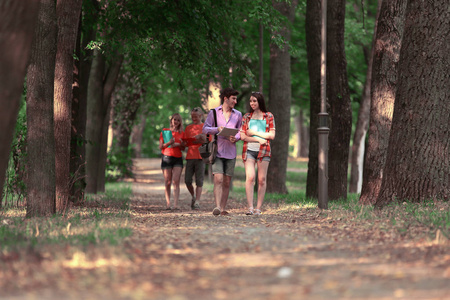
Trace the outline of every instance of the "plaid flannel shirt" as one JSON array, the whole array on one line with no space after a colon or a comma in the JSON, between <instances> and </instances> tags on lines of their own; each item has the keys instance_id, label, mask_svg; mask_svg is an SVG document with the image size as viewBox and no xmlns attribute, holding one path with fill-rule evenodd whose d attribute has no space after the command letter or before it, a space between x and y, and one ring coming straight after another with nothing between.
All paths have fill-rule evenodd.
<instances>
[{"instance_id":1,"label":"plaid flannel shirt","mask_svg":"<svg viewBox=\"0 0 450 300\"><path fill-rule=\"evenodd\" d=\"M264 114L263 112L263 120L266 120L266 131L264 132L268 132L272 129L275 129L275 122L273 114L269 112L265 112ZM257 158L261 160L262 160L263 157L270 157L271 153L270 140L267 140L267 144L265 145L260 145L260 147ZM242 121L242 126L241 130L245 133L247 132L250 120L251 120L253 113L246 113L243 118ZM244 141L242 156L243 161L246 161L247 157L247 150L248 142Z\"/></svg>"}]
</instances>

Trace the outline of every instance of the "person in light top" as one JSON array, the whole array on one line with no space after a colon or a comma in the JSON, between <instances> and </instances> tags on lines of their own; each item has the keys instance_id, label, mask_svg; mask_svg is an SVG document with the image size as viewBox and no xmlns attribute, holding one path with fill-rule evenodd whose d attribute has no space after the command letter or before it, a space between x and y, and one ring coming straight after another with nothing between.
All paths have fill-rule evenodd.
<instances>
[{"instance_id":1,"label":"person in light top","mask_svg":"<svg viewBox=\"0 0 450 300\"><path fill-rule=\"evenodd\" d=\"M228 212L225 210L228 199L231 181L234 172L237 152L236 147L236 142L240 140L240 132L238 131L235 135L225 136L218 136L217 142L218 150L214 164L212 166L212 172L214 176L214 195L216 207L213 210L213 215L228 215ZM239 92L231 88L226 88L220 92L220 98L223 104L218 107L214 108L217 119L217 124L214 124L214 120L213 109L209 112L203 127L203 133L217 135L225 128L241 129L242 113L234 108L237 103L237 96Z\"/></svg>"},{"instance_id":2,"label":"person in light top","mask_svg":"<svg viewBox=\"0 0 450 300\"><path fill-rule=\"evenodd\" d=\"M179 113L174 113L170 119L170 128L164 128L160 134L159 145L162 154L161 167L165 181L165 188L166 210L179 210L178 203L180 191L180 182L183 166L182 150L184 150L184 142L183 144L184 135L182 119ZM172 209L170 205L171 186L173 183L173 195L174 205Z\"/></svg>"},{"instance_id":3,"label":"person in light top","mask_svg":"<svg viewBox=\"0 0 450 300\"><path fill-rule=\"evenodd\" d=\"M258 92L253 92L250 97L249 104L250 107L249 112L244 115L242 123L241 134L241 140L244 141L242 156L246 174L246 195L248 207L247 215L260 215L262 205L264 200L266 189L266 178L271 155L271 150L270 143L275 137L275 122L273 114L267 111L263 94ZM258 178L257 201L256 207L254 210L254 199L255 169L256 165L258 170Z\"/></svg>"}]
</instances>

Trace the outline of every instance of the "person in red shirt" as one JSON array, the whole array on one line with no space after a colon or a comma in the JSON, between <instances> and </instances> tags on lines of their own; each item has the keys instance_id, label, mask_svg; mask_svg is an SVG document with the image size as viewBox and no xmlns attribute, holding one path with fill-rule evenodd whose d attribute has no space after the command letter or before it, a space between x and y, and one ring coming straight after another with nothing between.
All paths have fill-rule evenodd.
<instances>
[{"instance_id":1,"label":"person in red shirt","mask_svg":"<svg viewBox=\"0 0 450 300\"><path fill-rule=\"evenodd\" d=\"M275 138L275 123L273 114L267 111L263 94L258 92L253 92L250 97L250 112L245 114L242 121L241 134L241 138L244 142L242 156L246 173L246 194L248 205L247 215L261 215L261 207L263 203L266 190L266 177L271 155L270 141ZM255 210L253 207L253 203L255 176L255 168L256 164L258 169L258 184L257 205Z\"/></svg>"},{"instance_id":2,"label":"person in red shirt","mask_svg":"<svg viewBox=\"0 0 450 300\"><path fill-rule=\"evenodd\" d=\"M205 169L205 165L199 152L199 148L206 140L206 135L202 133L203 124L202 122L203 112L201 108L197 107L191 111L191 118L193 123L187 126L185 130L185 139L187 147L185 177L185 183L188 190L192 197L191 204L191 209L198 209L200 208L198 203L201 197ZM195 181L196 187L194 191L193 177L195 174Z\"/></svg>"},{"instance_id":3,"label":"person in red shirt","mask_svg":"<svg viewBox=\"0 0 450 300\"><path fill-rule=\"evenodd\" d=\"M170 203L171 186L173 182L173 189L174 203L173 210L179 210L178 203L180 191L180 182L183 166L182 150L184 150L184 142L183 144L184 134L182 120L180 114L176 113L171 116L170 123L170 129L164 128L160 135L159 143L159 147L161 150L162 156L161 167L165 181L165 188L166 210L171 210Z\"/></svg>"}]
</instances>

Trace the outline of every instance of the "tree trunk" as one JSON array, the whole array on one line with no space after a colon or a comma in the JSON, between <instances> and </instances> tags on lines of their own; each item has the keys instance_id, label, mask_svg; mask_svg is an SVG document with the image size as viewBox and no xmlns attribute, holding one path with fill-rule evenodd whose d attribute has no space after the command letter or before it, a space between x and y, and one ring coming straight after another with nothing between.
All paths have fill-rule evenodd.
<instances>
[{"instance_id":1,"label":"tree trunk","mask_svg":"<svg viewBox=\"0 0 450 300\"><path fill-rule=\"evenodd\" d=\"M0 2L0 49L2 49L2 55L0 55L0 128L2 128L0 136L0 188L3 188L5 180L5 175L8 163L13 135L20 104L20 99L22 95L27 66L30 58L32 42L38 18L39 6L39 1L29 0L18 1L16 0L9 0Z\"/></svg>"},{"instance_id":2,"label":"tree trunk","mask_svg":"<svg viewBox=\"0 0 450 300\"><path fill-rule=\"evenodd\" d=\"M259 92L263 93L264 72L264 34L263 36L264 31L264 27L261 21L259 24L259 72Z\"/></svg>"},{"instance_id":3,"label":"tree trunk","mask_svg":"<svg viewBox=\"0 0 450 300\"><path fill-rule=\"evenodd\" d=\"M55 144L53 114L54 84L57 32L56 19L56 4L54 0L42 0L39 12L39 19L36 28L31 57L27 75L27 176L26 180L27 190L27 217L42 216L47 216L55 213Z\"/></svg>"},{"instance_id":4,"label":"tree trunk","mask_svg":"<svg viewBox=\"0 0 450 300\"><path fill-rule=\"evenodd\" d=\"M303 119L304 119L303 115L303 111L301 111L302 120L301 135L300 155L300 157L302 157L307 158L309 154L309 142L310 138L309 133L309 127L307 126L305 126Z\"/></svg>"},{"instance_id":5,"label":"tree trunk","mask_svg":"<svg viewBox=\"0 0 450 300\"><path fill-rule=\"evenodd\" d=\"M105 71L105 57L97 50L95 50L89 79L88 90L87 120L86 131L86 135L88 142L86 146L86 193L97 193L98 172L101 147L100 148L103 124L104 120L109 114L104 112L105 108L103 108L103 78Z\"/></svg>"},{"instance_id":6,"label":"tree trunk","mask_svg":"<svg viewBox=\"0 0 450 300\"><path fill-rule=\"evenodd\" d=\"M365 158L363 173L363 183L361 192L360 203L367 204L371 204L375 203L380 190L383 177L383 173L386 157L397 85L397 77L399 56L403 33L404 21L404 17L406 6L406 0L396 0L394 1L382 1L377 26L376 39L373 50L373 65L371 91L371 101L368 143Z\"/></svg>"},{"instance_id":7,"label":"tree trunk","mask_svg":"<svg viewBox=\"0 0 450 300\"><path fill-rule=\"evenodd\" d=\"M295 139L296 143L294 146L294 154L296 158L300 158L300 151L302 140L302 125L303 119L300 110L300 113L294 117L295 129Z\"/></svg>"},{"instance_id":8,"label":"tree trunk","mask_svg":"<svg viewBox=\"0 0 450 300\"><path fill-rule=\"evenodd\" d=\"M334 200L342 198L347 199L347 183L349 150L352 122L352 114L347 75L347 64L345 56L344 37L345 5L345 0L328 1L327 26L327 66L327 97L330 104L329 165L329 179L328 183L329 199Z\"/></svg>"},{"instance_id":9,"label":"tree trunk","mask_svg":"<svg viewBox=\"0 0 450 300\"><path fill-rule=\"evenodd\" d=\"M71 127L71 111L73 91L72 92L73 78L73 55L76 43L78 25L81 8L81 0L58 0L56 9L58 28L57 46L54 88L54 114L55 136L55 165L56 187L56 208L57 212L64 212L67 207L70 192L70 149Z\"/></svg>"},{"instance_id":10,"label":"tree trunk","mask_svg":"<svg viewBox=\"0 0 450 300\"><path fill-rule=\"evenodd\" d=\"M400 55L397 91L390 137L383 180L376 206L383 206L395 200L421 202L425 200L450 200L450 132L448 128L450 123L450 107L448 103L450 96L450 78L449 74L450 62L450 44L447 39L450 31L450 14L448 0L438 1L409 1L407 5L403 40Z\"/></svg>"},{"instance_id":11,"label":"tree trunk","mask_svg":"<svg viewBox=\"0 0 450 300\"><path fill-rule=\"evenodd\" d=\"M320 111L321 95L321 77L320 73L321 61L321 10L320 1L316 0L307 0L306 22L306 40L310 89L310 132L309 155L306 192L306 197L318 199L318 122L318 115Z\"/></svg>"},{"instance_id":12,"label":"tree trunk","mask_svg":"<svg viewBox=\"0 0 450 300\"><path fill-rule=\"evenodd\" d=\"M143 133L145 128L146 120L147 116L145 114L141 114L139 122L133 127L131 137L131 142L134 146L134 158L141 158L142 156L142 147Z\"/></svg>"},{"instance_id":13,"label":"tree trunk","mask_svg":"<svg viewBox=\"0 0 450 300\"><path fill-rule=\"evenodd\" d=\"M88 23L86 31L82 32L83 28L82 20L80 15L76 53L79 59L74 61L75 65L74 70L74 96L72 104L72 120L71 143L71 151L70 172L75 176L73 184L70 192L71 196L71 200L75 203L83 201L86 185L86 142L87 102L88 86L92 61L93 51L86 48L87 44L95 38L95 31ZM93 9L89 13L93 14L92 18L96 19L97 10Z\"/></svg>"},{"instance_id":14,"label":"tree trunk","mask_svg":"<svg viewBox=\"0 0 450 300\"><path fill-rule=\"evenodd\" d=\"M270 51L271 54L270 63L269 110L273 113L276 124L276 137L274 141L271 145L272 151L272 156L267 177L267 192L286 194L288 191L286 185L286 176L290 127L291 86L290 61L290 56L287 44L281 50L276 44L270 44ZM285 2L277 2L273 1L273 6L282 14L287 17L289 22L292 23L295 17L295 11L298 1L294 0L291 5ZM290 29L287 24L280 33L289 42L291 35Z\"/></svg>"},{"instance_id":15,"label":"tree trunk","mask_svg":"<svg viewBox=\"0 0 450 300\"><path fill-rule=\"evenodd\" d=\"M353 141L351 156L351 175L349 189L350 193L360 193L362 186L362 177L365 147L365 141L369 123L370 116L371 90L373 56L374 42L376 38L378 16L382 0L378 0L378 7L373 39L372 46L369 52L367 72L366 75L366 79L361 100Z\"/></svg>"},{"instance_id":16,"label":"tree trunk","mask_svg":"<svg viewBox=\"0 0 450 300\"><path fill-rule=\"evenodd\" d=\"M111 104L111 97L119 72L123 58L121 57L116 60L106 73L106 63L105 58L99 51L95 51L94 59L89 82L88 101L87 138L89 142L86 146L86 162L87 160L86 170L87 178L86 193L104 192L106 158L107 150L107 140L110 116Z\"/></svg>"}]
</instances>

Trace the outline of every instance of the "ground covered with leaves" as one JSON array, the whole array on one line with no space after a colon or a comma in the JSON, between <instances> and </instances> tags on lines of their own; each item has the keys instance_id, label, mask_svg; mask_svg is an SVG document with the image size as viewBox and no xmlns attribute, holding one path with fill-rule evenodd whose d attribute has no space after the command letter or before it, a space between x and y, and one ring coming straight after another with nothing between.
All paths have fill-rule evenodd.
<instances>
[{"instance_id":1,"label":"ground covered with leaves","mask_svg":"<svg viewBox=\"0 0 450 300\"><path fill-rule=\"evenodd\" d=\"M136 167L136 179L133 185L134 195L128 216L118 219L133 231L116 244L98 240L101 232L97 236L97 242L80 245L60 244L14 250L5 250L0 255L0 299L61 299L300 299L450 299L450 244L444 234L431 235L419 224L412 225L403 230L388 217L369 220L341 212L323 211L313 207L306 208L293 204L274 203L265 205L262 216L246 216L243 199L230 199L230 215L214 217L211 212L214 206L211 193L205 192L199 210L190 210L190 197L182 186L181 211L166 211L161 173L158 160L141 160Z\"/></svg>"}]
</instances>

